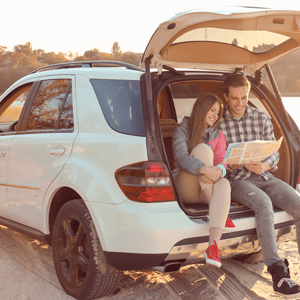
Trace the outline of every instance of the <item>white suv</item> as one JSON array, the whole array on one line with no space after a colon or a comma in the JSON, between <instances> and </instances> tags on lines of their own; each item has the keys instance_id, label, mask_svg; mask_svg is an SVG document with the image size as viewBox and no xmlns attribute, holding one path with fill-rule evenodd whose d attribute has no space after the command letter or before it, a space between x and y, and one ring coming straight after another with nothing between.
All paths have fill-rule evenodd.
<instances>
[{"instance_id":1,"label":"white suv","mask_svg":"<svg viewBox=\"0 0 300 300\"><path fill-rule=\"evenodd\" d=\"M171 146L172 135L183 116L189 113L196 98L202 91L216 93L222 98L222 82L230 72L244 72L252 83L251 104L264 110L271 116L276 137L285 136L281 148L281 161L276 175L296 188L299 176L300 133L296 125L285 111L269 64L300 47L300 13L245 8L240 12L234 8L216 12L199 11L184 13L160 25L147 47L142 63L146 71L120 62L73 62L44 67L19 80L0 97L0 223L48 242L53 245L53 254L56 271L61 284L67 293L78 299L92 299L112 293L116 287L122 270L139 270L152 268L164 272L178 271L181 266L203 261L208 238L207 205L184 205L178 196L171 176L174 162ZM254 212L236 203L232 203L230 214L236 226L236 231L223 234L220 244L223 258L254 253L260 250L256 234ZM294 236L293 218L274 206L276 232L279 242ZM252 51L262 36L273 45L271 50L258 52ZM264 67L273 87L269 90L262 81ZM247 47L239 47L231 42L233 37L243 41ZM194 70L174 70L178 67ZM157 68L151 73L150 66Z\"/></svg>"}]
</instances>

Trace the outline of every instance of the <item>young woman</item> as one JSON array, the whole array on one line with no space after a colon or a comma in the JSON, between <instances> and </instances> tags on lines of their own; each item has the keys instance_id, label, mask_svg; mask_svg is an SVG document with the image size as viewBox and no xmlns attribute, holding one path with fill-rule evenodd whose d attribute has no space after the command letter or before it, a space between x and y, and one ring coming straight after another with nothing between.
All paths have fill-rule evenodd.
<instances>
[{"instance_id":1,"label":"young woman","mask_svg":"<svg viewBox=\"0 0 300 300\"><path fill-rule=\"evenodd\" d=\"M228 229L236 227L228 217L231 199L230 194L231 191L229 181L223 177L226 175L226 165L222 164L226 151L226 139L222 131L215 128L221 118L223 109L222 104L215 94L204 93L196 100L190 117L184 117L181 123L174 133L172 145L176 164L176 168L173 172L178 192L184 203L205 203L209 205L209 246L205 252L206 262L214 265L220 267L221 265L219 254L218 244L221 238L224 228Z\"/></svg>"}]
</instances>

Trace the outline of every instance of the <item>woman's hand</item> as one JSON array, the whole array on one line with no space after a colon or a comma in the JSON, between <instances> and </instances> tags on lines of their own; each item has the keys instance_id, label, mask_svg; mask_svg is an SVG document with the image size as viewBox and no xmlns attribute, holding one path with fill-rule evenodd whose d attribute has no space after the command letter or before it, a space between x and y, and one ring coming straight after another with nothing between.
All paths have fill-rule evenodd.
<instances>
[{"instance_id":1,"label":"woman's hand","mask_svg":"<svg viewBox=\"0 0 300 300\"><path fill-rule=\"evenodd\" d=\"M214 184L215 182L209 179L208 178L206 175L200 175L199 180L201 182L207 184Z\"/></svg>"},{"instance_id":2,"label":"woman's hand","mask_svg":"<svg viewBox=\"0 0 300 300\"><path fill-rule=\"evenodd\" d=\"M222 170L219 168L215 166L213 167L204 166L199 169L199 174L203 175L201 177L200 175L200 180L205 183L214 183L221 179L222 177ZM211 182L206 182L209 181Z\"/></svg>"}]
</instances>

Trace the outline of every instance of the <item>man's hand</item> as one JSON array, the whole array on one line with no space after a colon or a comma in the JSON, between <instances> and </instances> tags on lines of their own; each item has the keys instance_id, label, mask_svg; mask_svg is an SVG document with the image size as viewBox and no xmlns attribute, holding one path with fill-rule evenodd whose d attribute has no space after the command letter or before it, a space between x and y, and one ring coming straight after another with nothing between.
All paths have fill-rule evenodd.
<instances>
[{"instance_id":1,"label":"man's hand","mask_svg":"<svg viewBox=\"0 0 300 300\"><path fill-rule=\"evenodd\" d=\"M243 165L237 164L231 164L230 166L231 170L236 170L234 169L242 168Z\"/></svg>"},{"instance_id":2,"label":"man's hand","mask_svg":"<svg viewBox=\"0 0 300 300\"><path fill-rule=\"evenodd\" d=\"M254 172L256 174L260 174L266 171L270 170L270 164L268 162L250 161L249 163L244 166L250 171Z\"/></svg>"},{"instance_id":3,"label":"man's hand","mask_svg":"<svg viewBox=\"0 0 300 300\"><path fill-rule=\"evenodd\" d=\"M203 175L200 177L200 180L205 183L214 183L221 179L222 177L222 170L216 166L212 167L211 167L204 166L199 169L199 174ZM209 180L211 182L206 182ZM201 177L203 177L203 179L201 179ZM205 177L203 176L204 174L205 176Z\"/></svg>"}]
</instances>

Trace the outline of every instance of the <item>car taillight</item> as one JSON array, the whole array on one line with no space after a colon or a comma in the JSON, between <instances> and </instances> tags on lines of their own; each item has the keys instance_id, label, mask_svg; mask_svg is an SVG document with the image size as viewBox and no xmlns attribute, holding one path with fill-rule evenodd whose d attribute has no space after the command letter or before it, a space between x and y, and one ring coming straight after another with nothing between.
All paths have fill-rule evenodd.
<instances>
[{"instance_id":1,"label":"car taillight","mask_svg":"<svg viewBox=\"0 0 300 300\"><path fill-rule=\"evenodd\" d=\"M147 203L155 202L174 201L175 199L173 187L171 181L169 172L166 165L160 162L141 162L135 164L129 165L117 170L115 174L116 179L121 189L128 199L135 201L142 202L149 202Z\"/></svg>"}]
</instances>

